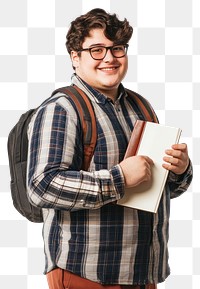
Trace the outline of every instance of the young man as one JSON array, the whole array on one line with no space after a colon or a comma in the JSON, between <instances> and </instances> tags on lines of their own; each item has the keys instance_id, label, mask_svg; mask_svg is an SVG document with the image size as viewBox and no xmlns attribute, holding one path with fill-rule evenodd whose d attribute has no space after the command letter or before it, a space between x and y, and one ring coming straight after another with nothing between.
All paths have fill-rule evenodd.
<instances>
[{"instance_id":1,"label":"young man","mask_svg":"<svg viewBox=\"0 0 200 289\"><path fill-rule=\"evenodd\" d=\"M135 156L122 160L136 120L140 118L131 97L126 92L121 82L125 76L128 68L128 59L127 55L128 43L132 35L132 29L127 20L120 21L115 14L111 15L100 9L95 9L79 17L73 21L67 35L66 45L75 71L71 81L84 91L91 100L96 116L98 138L93 158L88 171L82 170L83 153L82 132L77 112L70 100L62 95L57 95L41 108L31 122L29 133L30 140L28 181L29 195L31 202L35 205L43 208L44 222L44 228L43 232L46 260L46 273L50 289L69 288L83 289L120 288L156 288L156 283L163 282L170 273L168 263L168 252L167 248L170 199L181 195L189 186L192 176L192 170L187 151L186 143L175 145L171 148L167 148L164 167L170 171L160 204L156 214L124 207L117 205L116 201L123 197L125 187L132 187L151 179L151 169L154 162L147 156Z\"/></svg>"}]
</instances>

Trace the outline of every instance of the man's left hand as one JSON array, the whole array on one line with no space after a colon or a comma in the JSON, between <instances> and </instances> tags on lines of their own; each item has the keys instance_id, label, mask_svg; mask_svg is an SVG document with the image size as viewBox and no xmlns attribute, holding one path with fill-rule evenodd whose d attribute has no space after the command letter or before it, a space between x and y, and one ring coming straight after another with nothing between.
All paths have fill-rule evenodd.
<instances>
[{"instance_id":1,"label":"man's left hand","mask_svg":"<svg viewBox=\"0 0 200 289\"><path fill-rule=\"evenodd\" d=\"M174 173L179 175L183 174L186 170L189 164L189 159L187 145L183 143L181 144L176 144L172 145L172 149L167 149L165 152L167 156L166 155L163 159L166 163L162 165L163 167L164 168Z\"/></svg>"}]
</instances>

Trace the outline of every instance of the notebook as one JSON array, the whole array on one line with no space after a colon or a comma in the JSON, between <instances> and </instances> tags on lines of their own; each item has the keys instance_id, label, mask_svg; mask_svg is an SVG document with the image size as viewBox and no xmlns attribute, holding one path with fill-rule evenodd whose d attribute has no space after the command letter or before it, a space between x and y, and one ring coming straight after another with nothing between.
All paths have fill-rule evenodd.
<instances>
[{"instance_id":1,"label":"notebook","mask_svg":"<svg viewBox=\"0 0 200 289\"><path fill-rule=\"evenodd\" d=\"M158 208L159 204L169 171L163 168L162 165L164 163L163 158L165 154L165 150L171 148L172 145L178 143L180 138L181 133L181 129L174 127L162 125L161 124L137 120L130 139L129 144L126 151L125 158L136 155L145 155L149 157L153 160L154 164L152 167L152 177L151 181L142 183L137 186L131 188L125 189L125 193L124 197L117 202L120 206L121 205L137 209L151 212L156 213Z\"/></svg>"}]
</instances>

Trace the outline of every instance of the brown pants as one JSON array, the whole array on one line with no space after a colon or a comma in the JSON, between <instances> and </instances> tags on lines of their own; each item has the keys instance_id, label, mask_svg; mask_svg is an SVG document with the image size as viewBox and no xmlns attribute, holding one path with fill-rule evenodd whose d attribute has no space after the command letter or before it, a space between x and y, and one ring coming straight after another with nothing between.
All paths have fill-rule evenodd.
<instances>
[{"instance_id":1,"label":"brown pants","mask_svg":"<svg viewBox=\"0 0 200 289\"><path fill-rule=\"evenodd\" d=\"M157 286L153 284L149 284L144 286L124 285L103 285L80 277L68 271L58 268L53 270L47 274L47 278L48 284L50 289L155 289L158 287Z\"/></svg>"}]
</instances>

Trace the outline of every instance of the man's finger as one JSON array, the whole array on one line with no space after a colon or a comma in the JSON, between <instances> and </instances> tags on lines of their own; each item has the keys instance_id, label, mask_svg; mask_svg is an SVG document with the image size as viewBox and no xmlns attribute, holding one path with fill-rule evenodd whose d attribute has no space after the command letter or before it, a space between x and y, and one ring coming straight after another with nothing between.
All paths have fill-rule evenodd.
<instances>
[{"instance_id":1,"label":"man's finger","mask_svg":"<svg viewBox=\"0 0 200 289\"><path fill-rule=\"evenodd\" d=\"M172 148L175 150L187 151L187 145L185 143L182 143L178 144L174 144L173 143Z\"/></svg>"}]
</instances>

